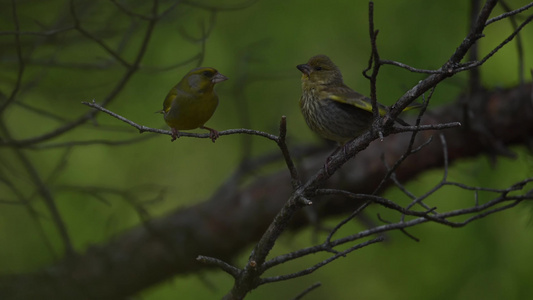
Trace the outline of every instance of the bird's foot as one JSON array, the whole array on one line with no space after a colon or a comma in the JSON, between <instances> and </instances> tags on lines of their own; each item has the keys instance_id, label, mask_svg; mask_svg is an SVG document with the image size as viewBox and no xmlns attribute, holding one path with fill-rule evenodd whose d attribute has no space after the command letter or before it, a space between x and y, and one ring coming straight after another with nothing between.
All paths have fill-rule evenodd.
<instances>
[{"instance_id":1,"label":"bird's foot","mask_svg":"<svg viewBox=\"0 0 533 300\"><path fill-rule=\"evenodd\" d=\"M205 126L201 126L200 128L205 129L210 131L209 136L213 143L214 143L219 136L219 132L216 130Z\"/></svg>"},{"instance_id":2,"label":"bird's foot","mask_svg":"<svg viewBox=\"0 0 533 300\"><path fill-rule=\"evenodd\" d=\"M177 129L173 128L171 128L172 136L171 142L172 142L178 138L180 137L180 133Z\"/></svg>"}]
</instances>

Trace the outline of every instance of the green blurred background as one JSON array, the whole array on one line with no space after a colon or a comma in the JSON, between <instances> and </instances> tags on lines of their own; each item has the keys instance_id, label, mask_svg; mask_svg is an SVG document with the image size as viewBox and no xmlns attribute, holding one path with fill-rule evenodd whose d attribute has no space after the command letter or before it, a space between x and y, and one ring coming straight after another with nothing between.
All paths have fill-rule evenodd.
<instances>
[{"instance_id":1,"label":"green blurred background","mask_svg":"<svg viewBox=\"0 0 533 300\"><path fill-rule=\"evenodd\" d=\"M220 130L245 127L276 133L281 114L288 116L288 140L291 145L320 141L307 128L299 112L300 72L294 67L316 54L327 54L339 65L348 85L367 95L370 86L361 73L369 60L368 1L321 1L296 0L288 1L225 2L203 1L197 3L224 7L215 15L195 5L179 4L157 24L140 69L107 108L144 126L167 129L158 111L166 93L187 71L197 66L198 60L174 68L170 68L196 55L203 46L185 36L199 37L213 20L202 65L214 67L231 79L216 86L221 100L216 113L206 125ZM488 217L457 230L430 223L408 231L422 240L418 243L397 232L389 233L387 242L362 249L306 277L260 287L248 299L288 299L319 280L324 285L308 295L306 299L523 299L533 297L531 281L533 244L530 205L520 205L514 209ZM169 136L145 133L151 137L139 143L112 147L99 144L24 151L53 192L76 249L81 252L92 244L104 243L113 235L140 223L132 204L143 204L151 216L158 216L174 208L187 206L207 198L238 165L245 152L242 145L251 138L251 156L276 151L276 145L259 138L236 135L221 137L214 145L207 139L182 138L171 144ZM13 105L3 114L3 122L14 139L29 138L53 130L65 120L72 120L89 110L81 101L103 101L125 72L118 63L107 64L109 55L93 42L69 30L55 40L40 44L35 36L22 36L23 52L30 62L26 67L23 87L16 102L53 113L55 119L34 112L19 104ZM375 1L375 27L380 30L378 44L381 57L406 63L418 68L436 69L448 58L463 39L468 25L469 1ZM52 263L62 251L60 238L28 175L10 148L0 148L1 177L10 179L31 203L39 217L35 219L23 205L0 205L0 269L1 274L24 272L39 269ZM117 12L117 7L108 1L83 2L77 3L82 25L114 48L123 47L123 54L129 62L136 56L146 24ZM518 159L499 159L493 167L486 156L455 163L450 171L449 180L477 186L504 188L533 174L532 158L525 149L517 146ZM177 277L141 293L140 299L219 299L233 284L232 278L220 271L207 271L196 275ZM17 1L21 31L38 31L69 21L66 1ZM99 139L115 141L138 137L137 131L107 115L99 114L95 121L45 143L51 146L62 142ZM510 43L481 68L482 80L487 87L506 87L518 84L516 44ZM378 85L378 99L388 106L424 76L386 65L381 69ZM12 35L2 35L0 91L9 95L15 82L17 64ZM437 107L453 101L467 87L466 74L460 74L438 85L430 107ZM430 204L462 207L473 204L474 194L447 187L433 197ZM513 30L507 20L489 26L480 44L481 54L487 53ZM310 229L281 238L273 252L279 254L310 245L315 237ZM442 179L442 169L425 173L407 186L421 195ZM327 256L316 255L280 267L267 275L280 275L303 269ZM532 67L533 30L530 26L522 32L526 70ZM14 30L12 11L4 9L0 22L2 32ZM149 12L149 1L121 1L137 13ZM398 216L378 207L371 207L366 214L375 220L376 212L394 219ZM0 186L0 197L10 201L18 197L5 184ZM408 202L399 192L391 190L385 195L404 205ZM343 229L345 234L365 228L355 222ZM514 0L507 3L514 9L530 2ZM170 8L176 2L162 1L160 11ZM250 251L244 251L239 263L243 264ZM4 8L12 4L4 0ZM65 14L66 20L57 17Z\"/></svg>"}]
</instances>

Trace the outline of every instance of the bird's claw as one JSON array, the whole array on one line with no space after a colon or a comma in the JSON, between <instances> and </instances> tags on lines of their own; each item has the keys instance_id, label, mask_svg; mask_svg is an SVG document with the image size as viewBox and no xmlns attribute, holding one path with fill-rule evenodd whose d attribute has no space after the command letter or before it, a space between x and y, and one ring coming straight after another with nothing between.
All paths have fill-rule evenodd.
<instances>
[{"instance_id":1,"label":"bird's claw","mask_svg":"<svg viewBox=\"0 0 533 300\"><path fill-rule=\"evenodd\" d=\"M216 140L220 135L218 131L214 129L208 127L202 126L201 128L208 130L210 131L209 136L213 143L216 141Z\"/></svg>"},{"instance_id":2,"label":"bird's claw","mask_svg":"<svg viewBox=\"0 0 533 300\"><path fill-rule=\"evenodd\" d=\"M210 130L210 137L213 143L215 142L215 141L219 136L219 132L215 130Z\"/></svg>"},{"instance_id":3,"label":"bird's claw","mask_svg":"<svg viewBox=\"0 0 533 300\"><path fill-rule=\"evenodd\" d=\"M172 136L171 142L172 142L178 138L180 137L180 133L177 129L173 128L171 128Z\"/></svg>"}]
</instances>

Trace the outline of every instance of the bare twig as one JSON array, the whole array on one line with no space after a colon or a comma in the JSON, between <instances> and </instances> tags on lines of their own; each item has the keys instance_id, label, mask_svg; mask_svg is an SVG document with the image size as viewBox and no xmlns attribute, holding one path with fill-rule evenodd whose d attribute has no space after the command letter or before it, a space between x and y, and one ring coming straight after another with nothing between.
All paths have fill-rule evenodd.
<instances>
[{"instance_id":1,"label":"bare twig","mask_svg":"<svg viewBox=\"0 0 533 300\"><path fill-rule=\"evenodd\" d=\"M203 263L211 264L217 266L221 269L235 278L239 275L240 271L239 269L219 259L214 258L201 255L197 257L197 261L199 261Z\"/></svg>"},{"instance_id":2,"label":"bare twig","mask_svg":"<svg viewBox=\"0 0 533 300\"><path fill-rule=\"evenodd\" d=\"M344 257L348 254L354 251L378 242L381 242L385 239L382 237L378 237L371 240L358 244L336 254L331 257L304 270L295 273L284 275L277 276L273 277L262 278L260 284L264 284L286 280L303 276L310 274L318 269L339 258ZM328 246L322 246L325 252Z\"/></svg>"},{"instance_id":3,"label":"bare twig","mask_svg":"<svg viewBox=\"0 0 533 300\"><path fill-rule=\"evenodd\" d=\"M468 74L469 78L468 84L469 88L468 93L473 94L477 93L482 87L481 84L481 77L480 72L478 68L472 68ZM475 25L476 19L481 6L480 0L470 0L470 16L469 18L470 22L468 30L473 29ZM479 52L479 44L475 41L470 48L468 54L469 54L468 59L471 61L478 61Z\"/></svg>"},{"instance_id":4,"label":"bare twig","mask_svg":"<svg viewBox=\"0 0 533 300\"><path fill-rule=\"evenodd\" d=\"M533 15L531 15L518 26L510 35L491 51L480 60L478 61L468 63L458 68L455 68L454 72L459 72L472 69L473 68L481 66L483 64L491 57L495 54L508 43L513 40L524 27L533 20Z\"/></svg>"},{"instance_id":5,"label":"bare twig","mask_svg":"<svg viewBox=\"0 0 533 300\"><path fill-rule=\"evenodd\" d=\"M370 76L370 96L372 104L372 109L375 121L379 118L379 112L377 104L377 87L376 89L377 81L377 77L381 66L380 62L379 53L377 47L377 36L379 31L374 29L374 4L371 0L369 3L369 29L371 49L372 52L368 68L370 69L371 66L373 66L372 70L372 74Z\"/></svg>"},{"instance_id":6,"label":"bare twig","mask_svg":"<svg viewBox=\"0 0 533 300\"><path fill-rule=\"evenodd\" d=\"M136 13L131 10L122 3L116 0L111 0L111 2L115 5L123 12L128 15L132 17L134 17L147 21L152 20L153 16L141 15L143 14Z\"/></svg>"},{"instance_id":7,"label":"bare twig","mask_svg":"<svg viewBox=\"0 0 533 300\"><path fill-rule=\"evenodd\" d=\"M62 240L65 253L68 259L72 259L75 253L67 227L58 209L53 195L39 173L34 164L21 149L14 149L15 154L26 170L39 194L42 198L50 214L54 224ZM0 129L8 139L10 137L10 133L3 123L0 123Z\"/></svg>"},{"instance_id":8,"label":"bare twig","mask_svg":"<svg viewBox=\"0 0 533 300\"><path fill-rule=\"evenodd\" d=\"M90 39L96 42L102 47L107 50L110 55L121 61L123 66L127 69L125 73L112 90L107 96L102 103L103 107L113 101L124 88L131 78L137 71L144 56L158 18L154 18L148 22L147 27L140 46L131 64L122 59L116 52L111 49L97 38L86 31L82 29L80 21L77 17L74 5L74 1L70 1L71 12L74 19L76 29ZM97 111L93 111L84 114L77 119L64 124L56 129L44 134L34 137L18 140L5 140L0 141L0 146L27 147L59 136L76 128L91 119L96 115ZM153 0L152 15L156 15L158 7L158 0Z\"/></svg>"},{"instance_id":9,"label":"bare twig","mask_svg":"<svg viewBox=\"0 0 533 300\"><path fill-rule=\"evenodd\" d=\"M431 140L431 138L427 141L413 150L414 142L415 144L415 139L419 130L414 130L411 135L411 138L407 147L404 154L398 159L396 161L393 166L389 168L384 160L383 162L387 167L388 171L376 189L375 189L373 194L376 194L384 185L387 180L393 175L395 171L406 158L411 155L421 150L424 146L428 145ZM424 104L417 118L415 127L419 128L421 121L421 119L426 110L430 100L436 88L432 88L430 94L426 100L424 96Z\"/></svg>"},{"instance_id":10,"label":"bare twig","mask_svg":"<svg viewBox=\"0 0 533 300\"><path fill-rule=\"evenodd\" d=\"M295 297L294 296L293 300L297 300L301 299L306 295L317 288L321 286L321 284L322 283L318 282L313 284L312 285L303 291Z\"/></svg>"},{"instance_id":11,"label":"bare twig","mask_svg":"<svg viewBox=\"0 0 533 300\"><path fill-rule=\"evenodd\" d=\"M421 69L415 68L403 63L390 60L387 60L383 59L379 61L381 62L379 63L393 65L407 70L411 72L417 73L430 74L442 74L444 70L431 70Z\"/></svg>"},{"instance_id":12,"label":"bare twig","mask_svg":"<svg viewBox=\"0 0 533 300\"><path fill-rule=\"evenodd\" d=\"M52 29L45 31L40 32L38 31L0 31L0 36L3 35L15 35L23 36L21 35L38 36L51 36L68 31L75 29L73 26L70 26L62 28Z\"/></svg>"},{"instance_id":13,"label":"bare twig","mask_svg":"<svg viewBox=\"0 0 533 300\"><path fill-rule=\"evenodd\" d=\"M97 44L102 48L110 55L123 65L125 68L130 69L132 68L132 65L128 62L109 46L101 39L91 33L82 27L81 22L78 17L75 5L75 0L70 0L70 11L74 21L74 25L75 29L87 38L91 40ZM153 2L156 4L157 0Z\"/></svg>"},{"instance_id":14,"label":"bare twig","mask_svg":"<svg viewBox=\"0 0 533 300\"><path fill-rule=\"evenodd\" d=\"M497 21L502 20L511 16L513 16L522 12L528 9L533 7L533 3L530 3L518 9L511 11L509 11L500 15L490 19L486 21L485 26L487 26Z\"/></svg>"},{"instance_id":15,"label":"bare twig","mask_svg":"<svg viewBox=\"0 0 533 300\"><path fill-rule=\"evenodd\" d=\"M277 143L282 153L286 163L288 169L291 175L291 182L294 189L300 188L301 183L298 174L297 170L292 159L285 141L287 129L286 128L286 117L282 116L280 123L280 134L277 140ZM303 196L300 200L307 201ZM305 202L306 205L310 205L313 203Z\"/></svg>"},{"instance_id":16,"label":"bare twig","mask_svg":"<svg viewBox=\"0 0 533 300\"><path fill-rule=\"evenodd\" d=\"M172 132L168 130L147 127L136 123L128 119L109 110L98 104L94 100L91 102L80 102L83 104L96 109L96 110L101 111L117 119L122 121L139 130L139 133L149 132L170 135L171 137ZM271 134L255 130L247 129L231 129L218 132L220 135L245 134L261 136L266 138L270 140L278 142L279 137ZM210 138L208 134L199 134L184 132L180 132L180 137Z\"/></svg>"},{"instance_id":17,"label":"bare twig","mask_svg":"<svg viewBox=\"0 0 533 300\"><path fill-rule=\"evenodd\" d=\"M15 0L11 0L12 8L13 22L15 26L15 32L14 36L15 40L15 45L18 63L18 70L15 84L9 96L5 101L0 103L0 117L7 107L15 100L17 93L18 93L22 83L22 77L24 73L25 67L25 62L23 58L20 37L20 28L17 11L17 5Z\"/></svg>"},{"instance_id":18,"label":"bare twig","mask_svg":"<svg viewBox=\"0 0 533 300\"><path fill-rule=\"evenodd\" d=\"M524 52L522 40L520 33L516 37L517 52L518 60L518 76L521 84L525 83L524 82L524 76L525 76L524 72L525 68L524 61ZM518 26L517 22L514 16L514 15L508 17L515 31ZM511 12L511 9L506 2L507 1L500 1L501 4L507 12ZM530 3L531 6L533 6L533 3Z\"/></svg>"}]
</instances>

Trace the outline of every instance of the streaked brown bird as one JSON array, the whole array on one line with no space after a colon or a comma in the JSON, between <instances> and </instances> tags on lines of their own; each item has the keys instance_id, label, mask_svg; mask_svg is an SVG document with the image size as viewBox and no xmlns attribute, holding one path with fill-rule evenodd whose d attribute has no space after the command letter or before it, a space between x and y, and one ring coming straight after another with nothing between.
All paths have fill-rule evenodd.
<instances>
[{"instance_id":1,"label":"streaked brown bird","mask_svg":"<svg viewBox=\"0 0 533 300\"><path fill-rule=\"evenodd\" d=\"M371 100L363 95L353 90L344 84L341 72L327 55L315 55L305 64L301 64L296 67L302 72L302 95L299 102L301 111L307 124L311 130L324 138L335 141L341 146L368 130L373 120ZM378 103L379 115L384 116L388 111L387 107ZM407 107L404 111L420 106L416 104Z\"/></svg>"}]
</instances>

